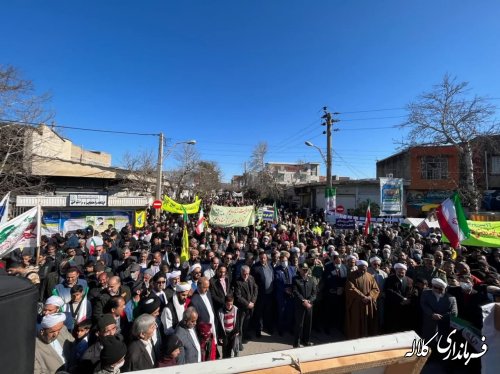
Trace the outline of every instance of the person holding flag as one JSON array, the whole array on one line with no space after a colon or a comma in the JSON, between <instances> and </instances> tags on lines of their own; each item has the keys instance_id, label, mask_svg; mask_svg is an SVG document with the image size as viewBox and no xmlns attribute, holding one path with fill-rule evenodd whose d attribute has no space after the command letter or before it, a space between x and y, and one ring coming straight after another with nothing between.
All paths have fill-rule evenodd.
<instances>
[{"instance_id":1,"label":"person holding flag","mask_svg":"<svg viewBox=\"0 0 500 374\"><path fill-rule=\"evenodd\" d=\"M185 209L183 207L183 219L184 223L183 228L182 243L182 247L181 251L180 258L182 264L189 261L190 260L189 243L189 238L187 226L188 222L188 215Z\"/></svg>"},{"instance_id":2,"label":"person holding flag","mask_svg":"<svg viewBox=\"0 0 500 374\"><path fill-rule=\"evenodd\" d=\"M3 224L7 222L9 218L9 208L10 192L8 192L1 201L0 204L0 224Z\"/></svg>"},{"instance_id":3,"label":"person holding flag","mask_svg":"<svg viewBox=\"0 0 500 374\"><path fill-rule=\"evenodd\" d=\"M462 207L460 197L456 191L452 196L441 203L436 212L439 224L443 233L449 241L452 248L457 249L460 243L466 239L469 238L471 233L467 223L466 217Z\"/></svg>"},{"instance_id":4,"label":"person holding flag","mask_svg":"<svg viewBox=\"0 0 500 374\"><path fill-rule=\"evenodd\" d=\"M204 213L202 208L200 208L199 218L196 225L196 233L197 235L201 235L204 231L204 229L206 218L204 217Z\"/></svg>"},{"instance_id":5,"label":"person holding flag","mask_svg":"<svg viewBox=\"0 0 500 374\"><path fill-rule=\"evenodd\" d=\"M370 202L368 202L368 204L366 212L366 216L365 221L364 228L363 232L365 237L371 234L371 217Z\"/></svg>"}]
</instances>

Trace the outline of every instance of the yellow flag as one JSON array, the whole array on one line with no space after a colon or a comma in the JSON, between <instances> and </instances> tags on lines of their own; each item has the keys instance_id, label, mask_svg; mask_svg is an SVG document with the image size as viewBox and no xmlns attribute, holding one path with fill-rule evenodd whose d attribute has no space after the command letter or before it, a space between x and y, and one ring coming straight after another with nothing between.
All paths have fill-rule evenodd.
<instances>
[{"instance_id":1,"label":"yellow flag","mask_svg":"<svg viewBox=\"0 0 500 374\"><path fill-rule=\"evenodd\" d=\"M135 228L142 228L145 226L146 216L146 211L144 210L139 210L135 211Z\"/></svg>"},{"instance_id":2,"label":"yellow flag","mask_svg":"<svg viewBox=\"0 0 500 374\"><path fill-rule=\"evenodd\" d=\"M190 259L189 244L189 238L187 228L188 227L184 226L183 233L182 244L182 248L180 256L180 259L181 263L182 263L189 260Z\"/></svg>"},{"instance_id":3,"label":"yellow flag","mask_svg":"<svg viewBox=\"0 0 500 374\"><path fill-rule=\"evenodd\" d=\"M164 196L161 209L168 212L181 214L185 213L190 214L194 214L198 212L200 207L201 199L199 199L197 195L194 202L189 204L182 204L178 203L172 199L167 196Z\"/></svg>"}]
</instances>

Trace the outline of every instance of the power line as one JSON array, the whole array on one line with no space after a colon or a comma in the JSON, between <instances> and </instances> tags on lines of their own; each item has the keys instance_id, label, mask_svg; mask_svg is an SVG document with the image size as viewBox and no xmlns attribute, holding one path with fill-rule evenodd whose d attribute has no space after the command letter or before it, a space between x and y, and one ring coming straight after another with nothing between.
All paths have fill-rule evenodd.
<instances>
[{"instance_id":1,"label":"power line","mask_svg":"<svg viewBox=\"0 0 500 374\"><path fill-rule=\"evenodd\" d=\"M21 121L8 120L4 119L0 119L0 122L3 122L15 124L33 126L37 126L44 125L51 128L72 129L70 130L88 131L93 132L108 133L128 135L149 136L159 136L159 134L153 133L141 133L133 132L119 131L111 130L93 129L89 128L79 127L60 125L50 124L51 125L40 123L36 123Z\"/></svg>"},{"instance_id":2,"label":"power line","mask_svg":"<svg viewBox=\"0 0 500 374\"><path fill-rule=\"evenodd\" d=\"M405 115L401 115L403 116L395 116L377 117L358 118L354 119L339 119L343 122L352 122L359 121L372 120L387 119L404 118L408 117Z\"/></svg>"}]
</instances>

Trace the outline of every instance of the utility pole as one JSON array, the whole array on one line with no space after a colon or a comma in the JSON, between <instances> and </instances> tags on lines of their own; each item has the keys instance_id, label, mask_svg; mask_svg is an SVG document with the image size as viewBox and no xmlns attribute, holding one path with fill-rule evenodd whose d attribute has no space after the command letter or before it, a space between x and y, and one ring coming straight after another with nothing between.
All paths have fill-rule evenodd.
<instances>
[{"instance_id":1,"label":"utility pole","mask_svg":"<svg viewBox=\"0 0 500 374\"><path fill-rule=\"evenodd\" d=\"M162 132L159 135L159 141L158 156L157 167L156 196L156 200L161 200L163 179L163 154L164 140L164 136ZM157 208L156 213L156 217L159 218L161 210Z\"/></svg>"},{"instance_id":2,"label":"utility pole","mask_svg":"<svg viewBox=\"0 0 500 374\"><path fill-rule=\"evenodd\" d=\"M337 131L339 129L334 129L332 130L332 126L334 122L339 122L339 120L333 118L331 113L327 111L327 106L323 107L324 113L322 117L326 121L321 124L327 127L325 132L327 136L327 154L326 158L327 168L327 188L332 188L332 138L331 140L332 135L332 131ZM336 115L340 113L332 113Z\"/></svg>"}]
</instances>

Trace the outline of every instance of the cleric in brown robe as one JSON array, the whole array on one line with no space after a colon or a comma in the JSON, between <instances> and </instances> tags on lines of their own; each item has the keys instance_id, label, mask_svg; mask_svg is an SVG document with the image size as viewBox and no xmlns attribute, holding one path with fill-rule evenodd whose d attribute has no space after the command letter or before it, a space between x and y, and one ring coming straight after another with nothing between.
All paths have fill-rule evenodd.
<instances>
[{"instance_id":1,"label":"cleric in brown robe","mask_svg":"<svg viewBox=\"0 0 500 374\"><path fill-rule=\"evenodd\" d=\"M348 339L354 339L376 335L378 330L377 307L377 301L380 291L374 277L366 271L368 266L367 262L363 260L358 260L356 264L357 270L349 274L345 287L346 297L346 313L345 320L346 326L345 331Z\"/></svg>"}]
</instances>

